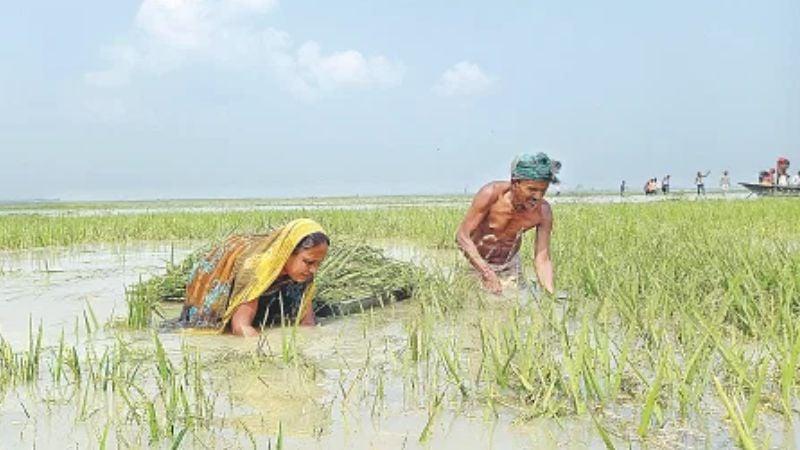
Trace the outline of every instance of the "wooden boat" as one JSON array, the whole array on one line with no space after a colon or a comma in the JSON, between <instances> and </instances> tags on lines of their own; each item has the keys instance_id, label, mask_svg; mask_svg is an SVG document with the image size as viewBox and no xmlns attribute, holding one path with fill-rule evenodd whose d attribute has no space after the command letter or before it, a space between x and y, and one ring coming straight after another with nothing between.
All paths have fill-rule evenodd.
<instances>
[{"instance_id":1,"label":"wooden boat","mask_svg":"<svg viewBox=\"0 0 800 450\"><path fill-rule=\"evenodd\" d=\"M755 183L738 183L742 186L749 190L753 194L760 196L792 197L800 197L800 186L766 186Z\"/></svg>"}]
</instances>

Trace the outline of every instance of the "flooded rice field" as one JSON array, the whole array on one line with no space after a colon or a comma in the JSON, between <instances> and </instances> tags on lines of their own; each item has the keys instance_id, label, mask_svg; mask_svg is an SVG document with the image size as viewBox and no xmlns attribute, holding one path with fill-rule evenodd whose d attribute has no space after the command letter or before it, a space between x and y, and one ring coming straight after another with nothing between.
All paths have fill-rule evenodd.
<instances>
[{"instance_id":1,"label":"flooded rice field","mask_svg":"<svg viewBox=\"0 0 800 450\"><path fill-rule=\"evenodd\" d=\"M184 437L193 447L227 448L233 446L266 448L277 445L278 429L285 448L524 448L602 446L589 423L582 421L549 421L537 424L515 424L513 412L490 412L471 404L429 405L425 388L410 380L402 357L409 338L403 321L417 312L412 302L404 302L370 313L330 320L317 327L297 329L291 345L301 356L294 362L273 355L286 351L288 329L271 329L259 342L228 336L162 333L157 336L169 360L178 366L186 353L197 355L203 368L202 381L213 394L212 416L219 417L192 441ZM148 332L125 331L114 326L114 318L125 314L124 287L161 271L168 261L186 256L198 244L185 242L41 249L30 251L2 252L0 282L0 334L13 348L25 348L39 324L42 328L42 347L54 350L65 342L73 344L87 365L110 349L135 355L135 348L148 346L153 338ZM80 380L67 385L48 376L34 385L1 390L0 431L4 448L96 448L101 442L109 448L150 445L148 426L127 423L119 395L108 389L82 389ZM405 244L387 247L389 255L421 262L429 257ZM157 379L142 378L138 389L156 389ZM167 304L163 315L174 318L180 306Z\"/></svg>"},{"instance_id":2,"label":"flooded rice field","mask_svg":"<svg viewBox=\"0 0 800 450\"><path fill-rule=\"evenodd\" d=\"M326 449L447 448L796 448L800 354L800 257L795 250L800 234L792 223L772 220L769 211L800 214L797 204L787 200L661 202L655 206L609 199L607 203L556 203L557 222L552 251L563 296L545 296L523 287L496 297L483 292L452 240L463 210L451 206L354 211L309 211L333 233L335 246L357 237L392 259L412 263L418 272L412 298L359 314L322 320L318 327L270 328L258 340L159 328L160 317L142 329L130 326L126 289L160 273L206 243L231 230L257 231L288 217L275 211L76 219L21 215L0 217L4 248L0 261L0 448L322 448ZM526 236L522 252L528 281L532 279L532 236ZM181 304L163 302L156 310L165 319L177 317Z\"/></svg>"}]
</instances>

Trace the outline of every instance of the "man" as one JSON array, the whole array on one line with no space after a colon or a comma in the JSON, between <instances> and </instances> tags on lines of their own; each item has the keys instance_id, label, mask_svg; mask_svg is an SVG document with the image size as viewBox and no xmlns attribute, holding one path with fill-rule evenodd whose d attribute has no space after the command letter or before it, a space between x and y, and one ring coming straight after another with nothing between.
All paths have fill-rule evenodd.
<instances>
[{"instance_id":1,"label":"man","mask_svg":"<svg viewBox=\"0 0 800 450\"><path fill-rule=\"evenodd\" d=\"M705 196L706 192L705 188L704 179L710 175L710 171L708 171L704 174L700 171L698 171L695 178L695 182L697 189L697 195L700 196L701 194Z\"/></svg>"},{"instance_id":2,"label":"man","mask_svg":"<svg viewBox=\"0 0 800 450\"><path fill-rule=\"evenodd\" d=\"M759 184L762 186L773 186L772 177L771 173L769 170L765 170L760 172L759 177Z\"/></svg>"},{"instance_id":3,"label":"man","mask_svg":"<svg viewBox=\"0 0 800 450\"><path fill-rule=\"evenodd\" d=\"M519 255L523 233L532 228L536 228L534 263L539 284L550 293L554 293L553 268L550 256L550 238L553 221L551 208L544 196L551 182L557 182L556 175L562 164L551 160L544 152L535 155L521 154L512 163L510 181L494 181L480 188L457 231L456 240L463 253L480 276L486 289L496 294L503 291L502 279L523 284Z\"/></svg>"},{"instance_id":4,"label":"man","mask_svg":"<svg viewBox=\"0 0 800 450\"><path fill-rule=\"evenodd\" d=\"M730 188L730 178L729 174L727 170L724 170L720 179L720 187L724 195L728 195L727 194Z\"/></svg>"},{"instance_id":5,"label":"man","mask_svg":"<svg viewBox=\"0 0 800 450\"><path fill-rule=\"evenodd\" d=\"M798 173L792 178L791 185L796 187L800 187L800 171L798 171Z\"/></svg>"},{"instance_id":6,"label":"man","mask_svg":"<svg viewBox=\"0 0 800 450\"><path fill-rule=\"evenodd\" d=\"M620 185L620 196L623 198L626 190L626 181L624 180L623 179Z\"/></svg>"},{"instance_id":7,"label":"man","mask_svg":"<svg viewBox=\"0 0 800 450\"><path fill-rule=\"evenodd\" d=\"M790 164L789 159L782 157L778 159L776 166L777 167L776 174L776 178L774 181L775 184L779 186L789 186L790 176L788 171Z\"/></svg>"},{"instance_id":8,"label":"man","mask_svg":"<svg viewBox=\"0 0 800 450\"><path fill-rule=\"evenodd\" d=\"M662 192L664 195L669 194L670 186L670 181L671 177L668 173L662 180L661 186Z\"/></svg>"}]
</instances>

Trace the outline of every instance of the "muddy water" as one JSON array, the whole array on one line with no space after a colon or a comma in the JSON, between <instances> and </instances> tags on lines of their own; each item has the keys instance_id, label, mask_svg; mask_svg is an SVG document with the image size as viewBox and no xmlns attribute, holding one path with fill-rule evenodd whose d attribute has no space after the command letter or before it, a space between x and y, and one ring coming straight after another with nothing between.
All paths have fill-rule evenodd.
<instances>
[{"instance_id":1,"label":"muddy water","mask_svg":"<svg viewBox=\"0 0 800 450\"><path fill-rule=\"evenodd\" d=\"M80 246L67 248L47 248L28 251L0 252L0 335L16 347L28 343L28 323L29 317L35 328L41 322L47 342L52 342L64 328L65 337L71 337L78 319L83 327L84 311L90 321L92 311L99 324L103 325L114 315L123 316L127 313L124 298L125 287L163 270L167 261L173 258L177 261L187 255L196 245L188 242L172 243L150 243L131 245Z\"/></svg>"},{"instance_id":2,"label":"muddy water","mask_svg":"<svg viewBox=\"0 0 800 450\"><path fill-rule=\"evenodd\" d=\"M462 401L451 386L439 409L433 407L429 391L446 390L449 384L445 379L418 378L405 361L409 337L404 325L419 310L412 300L378 311L338 319L317 327L297 329L296 345L301 364L284 364L275 355L269 363L247 368L239 364L258 350L279 356L290 329L270 329L262 342L234 337L165 333L159 336L172 360L180 360L184 346L199 350L209 366L205 372L212 390L218 393L215 416L224 418L212 424L212 441L205 437L185 441L185 448L203 448L200 441L212 448L252 448L251 436L257 448L267 448L281 426L286 448L315 449L396 449L407 448L461 449L606 448L589 418L553 420L538 419L524 424L515 424L516 411L502 408L492 411ZM125 313L124 285L160 271L173 254L177 260L196 246L189 243L175 245L157 243L120 247L87 247L3 253L0 262L0 334L19 348L28 344L28 316L44 325L46 343L53 345L63 327L68 338L90 304L100 324ZM59 397L44 383L37 389L18 388L0 397L0 448L96 448L105 423L112 414L103 409L89 411L90 420L76 420L77 398L63 402L47 400ZM700 426L680 423L654 432L659 438L648 443L653 448L727 448L731 445L729 424L717 421ZM435 269L440 263L452 266L456 252L423 250L397 243L382 243L389 255ZM92 338L97 349L109 344L114 336L147 344L153 341L149 332L124 332L111 329ZM776 416L773 445L790 448L798 441L796 429ZM501 316L509 299L490 299L482 313ZM147 430L132 429L121 435L112 432L109 442L145 435ZM627 421L635 420L636 410L623 405L613 410ZM618 448L643 446L633 434L616 443ZM178 305L168 305L166 315L177 315Z\"/></svg>"},{"instance_id":3,"label":"muddy water","mask_svg":"<svg viewBox=\"0 0 800 450\"><path fill-rule=\"evenodd\" d=\"M209 368L207 375L220 396L216 403L217 415L226 419L215 425L214 448L251 447L251 435L259 447L265 449L281 424L287 448L361 449L410 448L518 448L603 447L587 421L542 421L530 426L515 425L513 411L493 413L459 402L457 397L447 397L436 410L421 388L408 381L402 357L409 338L402 324L405 317L416 312L412 301L358 316L349 316L317 327L298 329L296 348L305 365L268 365L248 370L228 370L224 367ZM76 320L79 336L90 308L100 325L125 314L124 287L160 271L170 258L180 259L197 246L190 243L169 244L155 243L123 246L95 246L2 253L0 259L0 335L17 348L26 348L29 334L28 317L34 325L43 324L45 345L55 345L62 328L68 341L74 338ZM60 397L43 381L37 389L16 388L0 399L0 448L95 448L113 409L89 411L91 420L76 420L78 398L63 402L46 400ZM271 329L263 342L232 337L167 333L160 336L172 360L179 360L184 346L197 349L212 362L227 354L242 359L259 347L267 353L279 354L288 329ZM118 332L122 338L147 343L151 338L147 332L124 332L111 329L94 334L91 345L100 353ZM422 262L435 258L451 258L450 254L427 255L399 245L390 252L393 256ZM167 315L177 315L178 304L166 307ZM111 431L109 442L126 438ZM147 430L128 430L133 435L147 435ZM197 441L187 441L187 447L197 447Z\"/></svg>"}]
</instances>

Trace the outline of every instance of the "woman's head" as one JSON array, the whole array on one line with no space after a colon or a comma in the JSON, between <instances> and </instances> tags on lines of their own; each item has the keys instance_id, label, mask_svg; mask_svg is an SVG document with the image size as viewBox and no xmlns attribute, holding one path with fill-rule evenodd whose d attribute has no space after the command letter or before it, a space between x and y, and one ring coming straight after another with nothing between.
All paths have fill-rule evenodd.
<instances>
[{"instance_id":1,"label":"woman's head","mask_svg":"<svg viewBox=\"0 0 800 450\"><path fill-rule=\"evenodd\" d=\"M295 247L291 255L285 264L283 272L296 282L306 282L312 280L321 263L327 255L330 241L327 235L322 232L314 232L304 237Z\"/></svg>"}]
</instances>

